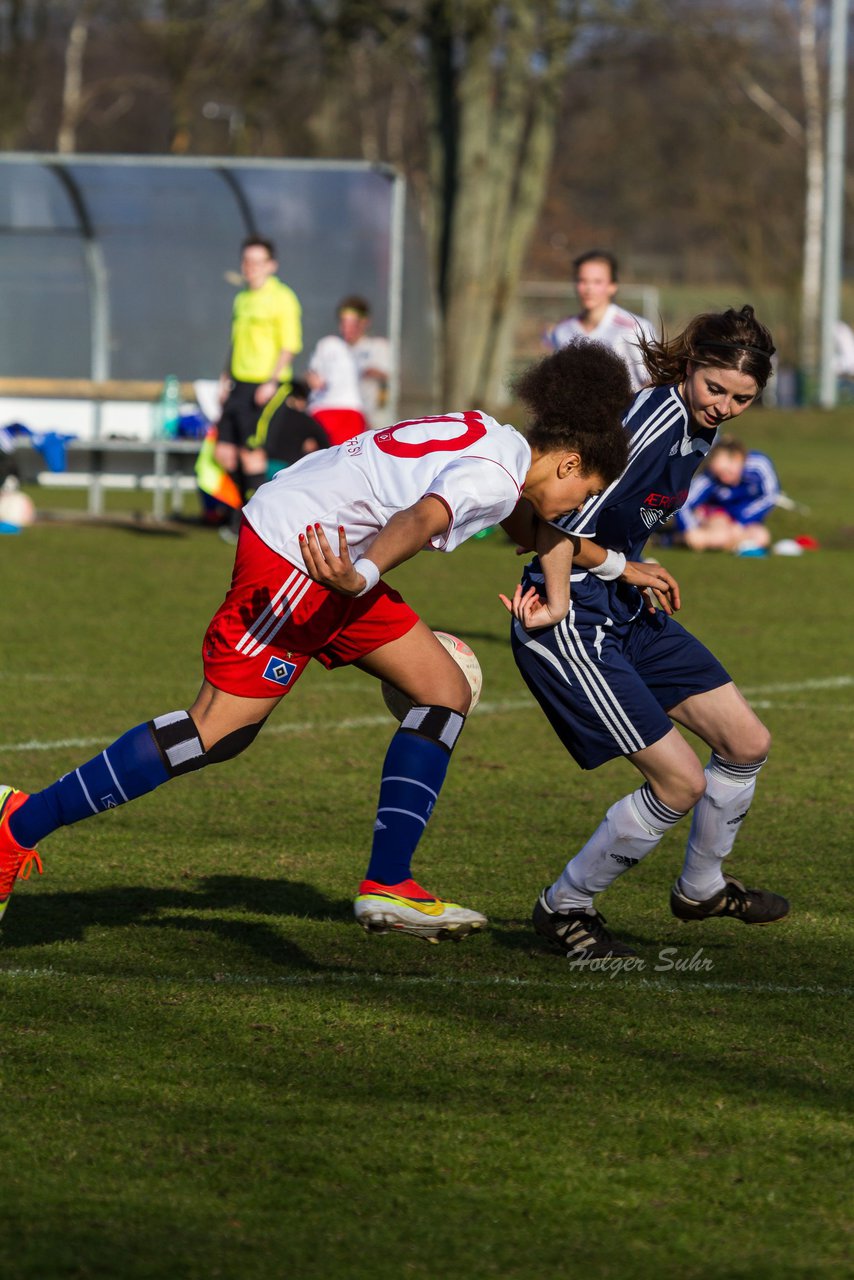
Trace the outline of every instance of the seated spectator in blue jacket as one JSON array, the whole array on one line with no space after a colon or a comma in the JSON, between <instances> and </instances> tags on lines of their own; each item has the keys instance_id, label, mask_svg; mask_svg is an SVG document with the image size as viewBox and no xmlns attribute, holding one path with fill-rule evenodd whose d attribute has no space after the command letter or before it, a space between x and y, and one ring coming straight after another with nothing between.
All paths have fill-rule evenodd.
<instances>
[{"instance_id":1,"label":"seated spectator in blue jacket","mask_svg":"<svg viewBox=\"0 0 854 1280\"><path fill-rule=\"evenodd\" d=\"M685 504L675 518L674 541L698 551L718 550L742 553L767 549L772 538L764 522L777 503L780 487L774 467L766 454L748 449L742 442L730 436L722 436L710 451L704 469L695 475Z\"/></svg>"}]
</instances>

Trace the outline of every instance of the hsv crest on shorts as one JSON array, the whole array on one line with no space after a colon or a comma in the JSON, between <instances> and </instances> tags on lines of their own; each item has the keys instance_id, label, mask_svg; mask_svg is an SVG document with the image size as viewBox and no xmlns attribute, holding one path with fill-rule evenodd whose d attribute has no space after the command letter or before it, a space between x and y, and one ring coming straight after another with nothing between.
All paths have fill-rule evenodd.
<instances>
[{"instance_id":1,"label":"hsv crest on shorts","mask_svg":"<svg viewBox=\"0 0 854 1280\"><path fill-rule=\"evenodd\" d=\"M273 656L269 659L263 675L265 679L282 686L289 684L297 668L295 664L280 656Z\"/></svg>"}]
</instances>

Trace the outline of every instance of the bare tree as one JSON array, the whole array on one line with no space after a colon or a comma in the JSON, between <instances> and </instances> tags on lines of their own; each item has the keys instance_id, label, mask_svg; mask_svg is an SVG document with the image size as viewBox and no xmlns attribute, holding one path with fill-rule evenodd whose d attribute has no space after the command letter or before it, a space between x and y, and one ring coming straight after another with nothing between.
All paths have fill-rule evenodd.
<instances>
[{"instance_id":1,"label":"bare tree","mask_svg":"<svg viewBox=\"0 0 854 1280\"><path fill-rule=\"evenodd\" d=\"M20 146L22 140L39 133L43 87L51 72L47 55L52 17L49 0L8 0L0 9L0 144L5 148Z\"/></svg>"},{"instance_id":2,"label":"bare tree","mask_svg":"<svg viewBox=\"0 0 854 1280\"><path fill-rule=\"evenodd\" d=\"M566 56L580 23L575 0L401 0L397 5L344 0L336 6L317 5L313 16L325 45L327 94L314 128L342 136L342 103L359 123L362 147L372 157L401 162L423 198L425 222L432 245L440 320L441 395L444 404L494 403L501 397L512 330L514 298L524 258L541 210L552 159L559 105L567 72ZM382 120L372 117L368 106L385 76ZM346 93L336 95L329 85L346 84Z\"/></svg>"},{"instance_id":3,"label":"bare tree","mask_svg":"<svg viewBox=\"0 0 854 1280\"><path fill-rule=\"evenodd\" d=\"M801 369L811 383L816 379L818 368L822 275L823 231L825 203L824 91L819 32L821 8L816 0L798 0L796 12L784 4L780 6L783 17L789 19L797 45L803 108L803 123L793 116L777 99L754 80L745 81L743 88L751 100L777 122L781 129L803 149L804 165L799 361Z\"/></svg>"},{"instance_id":4,"label":"bare tree","mask_svg":"<svg viewBox=\"0 0 854 1280\"><path fill-rule=\"evenodd\" d=\"M806 193L804 209L801 315L801 367L810 378L814 378L818 370L824 189L825 171L823 133L823 97L817 45L817 0L799 0L799 45L801 77L804 101L804 130L806 177Z\"/></svg>"},{"instance_id":5,"label":"bare tree","mask_svg":"<svg viewBox=\"0 0 854 1280\"><path fill-rule=\"evenodd\" d=\"M92 8L92 4L83 4L74 14L67 38L64 63L64 73L60 121L57 133L57 151L62 154L76 152L77 130L83 106L83 64Z\"/></svg>"},{"instance_id":6,"label":"bare tree","mask_svg":"<svg viewBox=\"0 0 854 1280\"><path fill-rule=\"evenodd\" d=\"M534 5L522 0L497 6L489 0L432 0L428 13L431 59L433 222L438 259L438 292L443 315L443 400L450 405L496 400L501 391L511 332L512 309L522 264L542 206L552 157L561 91L566 74L566 55L579 27L576 10L557 0Z\"/></svg>"},{"instance_id":7,"label":"bare tree","mask_svg":"<svg viewBox=\"0 0 854 1280\"><path fill-rule=\"evenodd\" d=\"M807 345L814 334L815 252L821 185L821 92L818 37L825 0L599 0L157 0L9 0L0 7L0 140L6 147L364 158L401 167L420 202L433 251L444 404L497 403L507 361L515 296L524 261L533 275L568 278L572 253L600 242L659 280L737 281L754 301L764 288L804 299L803 315L786 323ZM802 363L815 363L806 344Z\"/></svg>"}]
</instances>

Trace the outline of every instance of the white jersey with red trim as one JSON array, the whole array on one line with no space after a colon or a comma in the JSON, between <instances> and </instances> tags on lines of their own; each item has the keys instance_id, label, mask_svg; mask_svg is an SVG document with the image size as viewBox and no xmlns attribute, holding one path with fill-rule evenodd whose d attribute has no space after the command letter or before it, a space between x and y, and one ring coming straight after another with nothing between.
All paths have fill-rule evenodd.
<instances>
[{"instance_id":1,"label":"white jersey with red trim","mask_svg":"<svg viewBox=\"0 0 854 1280\"><path fill-rule=\"evenodd\" d=\"M364 409L359 380L359 370L353 349L341 338L335 335L328 335L318 341L309 360L308 371L318 375L323 384L312 390L308 400L307 408L310 413L327 409L350 409L363 413Z\"/></svg>"},{"instance_id":2,"label":"white jersey with red trim","mask_svg":"<svg viewBox=\"0 0 854 1280\"><path fill-rule=\"evenodd\" d=\"M391 344L387 338L365 334L354 343L352 349L359 373L359 386L365 412L372 427L376 428L390 424L392 418L385 412L388 386L388 381L391 375Z\"/></svg>"},{"instance_id":3,"label":"white jersey with red trim","mask_svg":"<svg viewBox=\"0 0 854 1280\"><path fill-rule=\"evenodd\" d=\"M557 350L573 342L588 340L602 343L610 348L623 359L629 369L633 390L637 391L648 382L648 375L637 340L640 333L650 341L656 339L652 325L645 319L611 302L597 326L591 330L584 327L579 316L569 317L559 322L545 334L545 341L552 349Z\"/></svg>"},{"instance_id":4,"label":"white jersey with red trim","mask_svg":"<svg viewBox=\"0 0 854 1280\"><path fill-rule=\"evenodd\" d=\"M333 549L338 550L338 528L343 525L353 561L366 554L375 537L394 514L411 506L428 494L439 498L449 510L450 522L446 533L433 538L425 549L451 551L467 539L505 519L517 504L531 461L531 449L525 438L511 425L501 424L482 411L468 411L408 421L358 436L340 445L308 455L260 487L244 508L246 518L265 543L300 569L305 568L298 540L309 524L320 523Z\"/></svg>"}]
</instances>

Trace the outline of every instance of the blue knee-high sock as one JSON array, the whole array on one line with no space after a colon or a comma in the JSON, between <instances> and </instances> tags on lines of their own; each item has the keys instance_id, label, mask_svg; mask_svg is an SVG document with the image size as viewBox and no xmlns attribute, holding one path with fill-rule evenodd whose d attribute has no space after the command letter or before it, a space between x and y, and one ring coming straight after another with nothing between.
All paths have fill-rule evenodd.
<instances>
[{"instance_id":1,"label":"blue knee-high sock","mask_svg":"<svg viewBox=\"0 0 854 1280\"><path fill-rule=\"evenodd\" d=\"M71 824L144 795L168 780L172 775L166 766L156 743L149 723L144 723L128 731L104 751L40 792L33 794L11 817L9 827L14 839L25 848L33 848L43 838L61 826Z\"/></svg>"},{"instance_id":2,"label":"blue knee-high sock","mask_svg":"<svg viewBox=\"0 0 854 1280\"><path fill-rule=\"evenodd\" d=\"M446 775L450 754L450 748L411 732L400 730L392 738L384 762L371 855L365 878L385 884L396 884L409 878L412 857L434 807ZM461 728L464 717L457 716Z\"/></svg>"}]
</instances>

